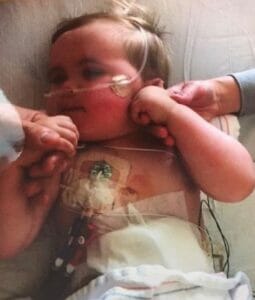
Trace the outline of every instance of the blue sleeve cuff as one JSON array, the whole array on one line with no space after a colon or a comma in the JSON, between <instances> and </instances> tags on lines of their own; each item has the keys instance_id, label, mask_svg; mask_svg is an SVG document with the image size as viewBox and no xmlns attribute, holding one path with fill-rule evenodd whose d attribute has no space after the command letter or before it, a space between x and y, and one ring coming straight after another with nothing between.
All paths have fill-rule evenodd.
<instances>
[{"instance_id":1,"label":"blue sleeve cuff","mask_svg":"<svg viewBox=\"0 0 255 300\"><path fill-rule=\"evenodd\" d=\"M230 74L235 80L238 85L240 90L241 100L241 110L240 108L239 116L241 116L255 113L255 69L246 70L246 71Z\"/></svg>"}]
</instances>

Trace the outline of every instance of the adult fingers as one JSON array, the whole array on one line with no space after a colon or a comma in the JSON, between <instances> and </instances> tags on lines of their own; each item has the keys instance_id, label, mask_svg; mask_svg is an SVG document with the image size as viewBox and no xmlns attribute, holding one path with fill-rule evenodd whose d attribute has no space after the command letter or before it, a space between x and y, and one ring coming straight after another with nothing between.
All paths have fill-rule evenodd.
<instances>
[{"instance_id":1,"label":"adult fingers","mask_svg":"<svg viewBox=\"0 0 255 300\"><path fill-rule=\"evenodd\" d=\"M75 152L75 146L70 142L60 137L60 135L56 132L50 129L40 125L28 121L24 121L23 126L25 133L26 138L25 139L25 146L28 148L36 149L41 150L56 150L63 151L68 155L73 156Z\"/></svg>"},{"instance_id":2,"label":"adult fingers","mask_svg":"<svg viewBox=\"0 0 255 300\"><path fill-rule=\"evenodd\" d=\"M170 97L176 101L181 104L190 105L193 101L197 91L197 87L199 87L192 81L188 81L190 82L185 82L175 86L171 87L167 90Z\"/></svg>"},{"instance_id":3,"label":"adult fingers","mask_svg":"<svg viewBox=\"0 0 255 300\"><path fill-rule=\"evenodd\" d=\"M71 161L63 152L52 152L54 153L50 153L41 159L38 163L34 163L28 170L28 175L33 178L44 177L48 177L53 175L57 173L61 173L67 170L70 165Z\"/></svg>"},{"instance_id":4,"label":"adult fingers","mask_svg":"<svg viewBox=\"0 0 255 300\"><path fill-rule=\"evenodd\" d=\"M23 183L23 189L24 193L27 198L32 198L41 193L42 193L43 189L42 187L41 180L32 180L30 179Z\"/></svg>"},{"instance_id":5,"label":"adult fingers","mask_svg":"<svg viewBox=\"0 0 255 300\"><path fill-rule=\"evenodd\" d=\"M31 216L33 220L33 226L29 236L27 237L28 243L28 245L30 241L34 240L46 219L48 215L50 210L54 204L55 198L53 198L49 197L49 195L43 192L42 192L29 199L30 205L30 210Z\"/></svg>"}]
</instances>

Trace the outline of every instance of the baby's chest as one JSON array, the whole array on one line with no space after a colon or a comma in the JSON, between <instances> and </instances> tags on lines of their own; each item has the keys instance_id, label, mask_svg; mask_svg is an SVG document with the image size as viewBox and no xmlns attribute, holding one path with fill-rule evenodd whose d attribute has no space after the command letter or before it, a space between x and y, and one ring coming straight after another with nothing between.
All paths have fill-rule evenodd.
<instances>
[{"instance_id":1,"label":"baby's chest","mask_svg":"<svg viewBox=\"0 0 255 300\"><path fill-rule=\"evenodd\" d=\"M144 152L140 151L136 152L124 151L120 153L117 151L88 151L80 153L69 172L63 177L62 187L64 187L62 194L63 201L68 205L75 206L83 206L94 205L99 209L121 206L125 205L130 202L134 202L143 199L166 193L179 191L184 189L186 184L186 177L172 153L160 152Z\"/></svg>"},{"instance_id":2,"label":"baby's chest","mask_svg":"<svg viewBox=\"0 0 255 300\"><path fill-rule=\"evenodd\" d=\"M186 175L173 155L166 153L123 153L108 151L86 151L78 156L69 172L65 176L62 183L61 202L65 205L60 205L57 211L57 220L59 229L64 232L81 213L93 217L88 219L95 225L96 224L97 231L105 233L108 229L115 230L133 222L140 224L156 217L174 216L179 218L196 222L197 216L199 195L187 179Z\"/></svg>"}]
</instances>

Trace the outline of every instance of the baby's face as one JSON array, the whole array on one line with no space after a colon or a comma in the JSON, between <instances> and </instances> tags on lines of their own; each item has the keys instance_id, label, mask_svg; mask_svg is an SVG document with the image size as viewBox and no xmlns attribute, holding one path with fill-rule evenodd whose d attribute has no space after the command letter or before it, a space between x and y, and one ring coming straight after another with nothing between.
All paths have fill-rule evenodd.
<instances>
[{"instance_id":1,"label":"baby's face","mask_svg":"<svg viewBox=\"0 0 255 300\"><path fill-rule=\"evenodd\" d=\"M140 75L129 86L129 91L128 96L122 97L119 96L106 84L112 82L113 77L119 75L124 75L130 78L137 76L137 70L129 62L126 57L121 36L125 33L126 29L121 25L117 23L104 20L100 20L79 28L67 32L61 35L52 46L50 57L50 68L49 72L50 90L53 96L47 99L46 109L51 115L60 114L70 116L80 132L80 139L84 141L92 141L116 138L131 132L136 128L130 119L128 113L128 107L132 98L143 85ZM69 91L86 88L85 92L73 93ZM54 92L64 92L62 93L57 93L54 97Z\"/></svg>"}]
</instances>

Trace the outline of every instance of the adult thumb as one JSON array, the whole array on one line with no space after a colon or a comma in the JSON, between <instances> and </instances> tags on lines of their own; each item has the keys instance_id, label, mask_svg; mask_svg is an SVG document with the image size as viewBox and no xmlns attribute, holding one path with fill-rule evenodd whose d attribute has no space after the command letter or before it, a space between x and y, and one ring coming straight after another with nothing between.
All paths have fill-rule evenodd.
<instances>
[{"instance_id":1,"label":"adult thumb","mask_svg":"<svg viewBox=\"0 0 255 300\"><path fill-rule=\"evenodd\" d=\"M25 134L25 147L28 147L32 149L39 150L51 150L55 145L60 136L59 135L58 133L50 129L38 124L28 121L23 121L23 127Z\"/></svg>"}]
</instances>

